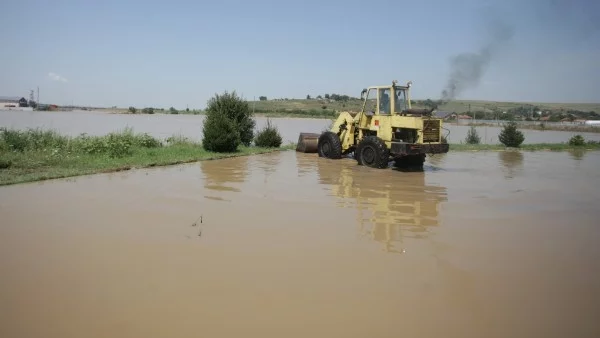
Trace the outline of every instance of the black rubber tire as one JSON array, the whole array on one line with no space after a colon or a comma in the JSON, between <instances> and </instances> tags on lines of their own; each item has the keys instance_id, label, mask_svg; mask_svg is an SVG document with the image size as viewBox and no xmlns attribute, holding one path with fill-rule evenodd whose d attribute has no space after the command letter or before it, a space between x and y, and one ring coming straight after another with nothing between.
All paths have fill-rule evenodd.
<instances>
[{"instance_id":1,"label":"black rubber tire","mask_svg":"<svg viewBox=\"0 0 600 338\"><path fill-rule=\"evenodd\" d=\"M318 140L317 148L319 157L322 157L332 159L340 159L342 156L342 148L340 139L338 135L330 131L328 131L321 134Z\"/></svg>"},{"instance_id":2,"label":"black rubber tire","mask_svg":"<svg viewBox=\"0 0 600 338\"><path fill-rule=\"evenodd\" d=\"M355 158L359 165L364 165L369 167L382 169L388 167L390 152L382 139L376 136L366 136L358 144L355 154Z\"/></svg>"}]
</instances>

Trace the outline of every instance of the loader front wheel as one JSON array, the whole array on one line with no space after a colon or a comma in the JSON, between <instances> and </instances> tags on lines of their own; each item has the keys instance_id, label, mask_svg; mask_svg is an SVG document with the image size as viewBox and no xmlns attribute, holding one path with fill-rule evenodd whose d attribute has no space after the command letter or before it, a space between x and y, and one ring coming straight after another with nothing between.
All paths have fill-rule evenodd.
<instances>
[{"instance_id":1,"label":"loader front wheel","mask_svg":"<svg viewBox=\"0 0 600 338\"><path fill-rule=\"evenodd\" d=\"M374 168L385 168L388 166L390 153L383 140L376 136L366 136L358 145L356 150L355 157L359 165L363 165Z\"/></svg>"},{"instance_id":2,"label":"loader front wheel","mask_svg":"<svg viewBox=\"0 0 600 338\"><path fill-rule=\"evenodd\" d=\"M323 157L331 159L340 159L342 155L342 148L340 139L338 135L332 132L328 131L321 134L318 140L317 148L319 157Z\"/></svg>"}]
</instances>

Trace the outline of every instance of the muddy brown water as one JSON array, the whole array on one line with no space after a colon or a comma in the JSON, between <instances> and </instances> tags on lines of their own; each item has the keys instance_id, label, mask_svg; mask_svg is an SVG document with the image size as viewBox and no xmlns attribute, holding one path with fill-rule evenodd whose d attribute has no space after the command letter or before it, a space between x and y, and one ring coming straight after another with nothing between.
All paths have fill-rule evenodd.
<instances>
[{"instance_id":1,"label":"muddy brown water","mask_svg":"<svg viewBox=\"0 0 600 338\"><path fill-rule=\"evenodd\" d=\"M181 135L197 141L202 140L202 128L204 116L200 115L180 115L158 114L150 115L112 114L104 112L78 111L58 111L54 112L24 111L14 111L0 110L0 126L20 129L31 128L42 128L53 129L63 134L74 136L84 133L91 135L104 135L108 133L130 127L136 132L144 132L156 137L163 139L176 135ZM303 132L319 133L328 127L331 121L326 119L286 118L272 118L272 122L278 129L283 139L284 144L297 142L299 134ZM524 143L557 143L568 142L571 137L580 133L587 140L600 141L600 133L571 132L561 131L543 131L522 129L525 139ZM462 125L453 125L445 124L443 134L448 137L450 143L464 143L469 127ZM478 134L481 138L481 143L494 144L499 144L498 134L502 129L498 127L477 127ZM261 128L266 124L267 118L261 117L255 117L257 128Z\"/></svg>"},{"instance_id":2,"label":"muddy brown water","mask_svg":"<svg viewBox=\"0 0 600 338\"><path fill-rule=\"evenodd\" d=\"M600 230L598 200L600 185L600 152L577 153L519 152L451 153L429 158L423 173L361 168L352 159L333 161L291 151L279 153L0 187L0 337L479 337L600 337L600 286Z\"/></svg>"}]
</instances>

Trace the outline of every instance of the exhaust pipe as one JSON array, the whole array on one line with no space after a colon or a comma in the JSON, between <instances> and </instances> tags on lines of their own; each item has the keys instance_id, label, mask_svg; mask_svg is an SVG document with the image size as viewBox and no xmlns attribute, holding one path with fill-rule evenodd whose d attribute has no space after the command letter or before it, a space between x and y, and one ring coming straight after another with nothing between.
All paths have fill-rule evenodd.
<instances>
[{"instance_id":1,"label":"exhaust pipe","mask_svg":"<svg viewBox=\"0 0 600 338\"><path fill-rule=\"evenodd\" d=\"M319 139L320 134L314 133L300 133L297 145L296 151L306 153L317 153L318 137Z\"/></svg>"}]
</instances>

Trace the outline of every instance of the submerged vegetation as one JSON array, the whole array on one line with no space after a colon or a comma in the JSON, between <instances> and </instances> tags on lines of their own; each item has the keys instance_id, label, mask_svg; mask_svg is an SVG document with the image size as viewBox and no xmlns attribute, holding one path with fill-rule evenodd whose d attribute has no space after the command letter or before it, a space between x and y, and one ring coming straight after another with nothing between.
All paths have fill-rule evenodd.
<instances>
[{"instance_id":1,"label":"submerged vegetation","mask_svg":"<svg viewBox=\"0 0 600 338\"><path fill-rule=\"evenodd\" d=\"M242 146L231 152L219 153L205 150L201 144L179 136L175 136L162 141L144 133L135 133L130 129L99 136L82 135L75 137L61 135L54 131L37 129L17 130L2 128L0 132L0 185L10 184L98 173L118 171L139 168L168 165L198 161L271 152L281 149L289 149L289 146L278 148L272 148L249 146Z\"/></svg>"}]
</instances>

